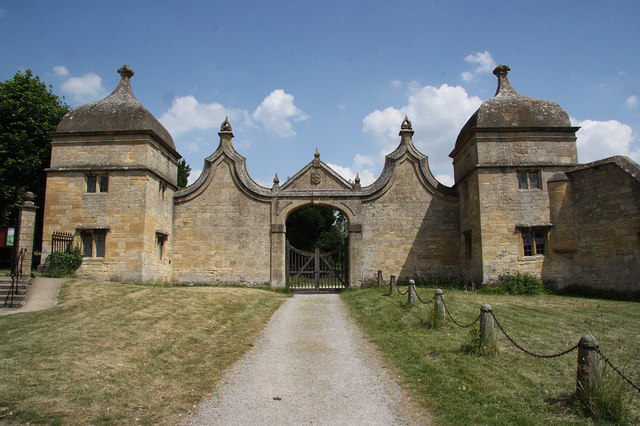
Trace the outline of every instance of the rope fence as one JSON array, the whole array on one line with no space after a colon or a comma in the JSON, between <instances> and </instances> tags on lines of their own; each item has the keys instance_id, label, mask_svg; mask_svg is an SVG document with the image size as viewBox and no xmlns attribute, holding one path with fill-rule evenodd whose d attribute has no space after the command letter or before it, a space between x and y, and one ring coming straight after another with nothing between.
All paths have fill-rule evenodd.
<instances>
[{"instance_id":1,"label":"rope fence","mask_svg":"<svg viewBox=\"0 0 640 426\"><path fill-rule=\"evenodd\" d=\"M506 331L494 313L490 305L484 303L480 309L480 313L471 323L461 324L453 315L445 303L442 290L436 289L434 296L428 302L421 298L416 290L414 281L410 279L405 292L400 291L396 283L396 275L391 275L390 290L392 295L397 293L403 296L408 296L408 302L416 305L417 301L427 305L434 301L433 307L434 311L438 311L442 320L448 316L455 325L462 328L468 328L479 322L481 346L490 347L496 344L495 336L494 323L509 342L522 352L533 357L547 359L562 357L578 349L578 362L576 386L576 394L579 399L586 401L592 398L593 387L600 382L600 370L598 366L600 359L614 371L628 384L636 391L640 392L640 386L634 382L627 376L603 354L595 338L590 335L583 335L577 344L569 348L556 353L546 354L537 353L522 346ZM378 281L382 282L382 273L378 270Z\"/></svg>"}]
</instances>

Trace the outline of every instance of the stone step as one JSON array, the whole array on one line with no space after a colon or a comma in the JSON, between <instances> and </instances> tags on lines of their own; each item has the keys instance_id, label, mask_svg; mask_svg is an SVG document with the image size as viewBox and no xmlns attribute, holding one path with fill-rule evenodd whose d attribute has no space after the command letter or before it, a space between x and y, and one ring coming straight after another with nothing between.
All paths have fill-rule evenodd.
<instances>
[{"instance_id":1,"label":"stone step","mask_svg":"<svg viewBox=\"0 0 640 426\"><path fill-rule=\"evenodd\" d=\"M7 295L2 294L4 295L0 295L0 308L9 307L13 308L17 308L22 306L26 297L26 294L14 294L13 299L9 298L7 300ZM7 305L6 307L5 305L5 301L6 299L7 303L11 303L11 299L13 301L12 306Z\"/></svg>"},{"instance_id":2,"label":"stone step","mask_svg":"<svg viewBox=\"0 0 640 426\"><path fill-rule=\"evenodd\" d=\"M11 283L6 284L4 283L0 283L0 294L2 294L2 292L8 292L11 288ZM28 287L27 283L18 283L18 284L15 288L21 291L26 291Z\"/></svg>"},{"instance_id":3,"label":"stone step","mask_svg":"<svg viewBox=\"0 0 640 426\"><path fill-rule=\"evenodd\" d=\"M18 282L13 295L13 301L12 308L17 308L22 306L24 302L28 288L28 285L31 279L27 277L28 278L24 278ZM4 307L5 300L9 301L7 297L11 290L12 282L11 277L5 277L0 277L0 307Z\"/></svg>"}]
</instances>

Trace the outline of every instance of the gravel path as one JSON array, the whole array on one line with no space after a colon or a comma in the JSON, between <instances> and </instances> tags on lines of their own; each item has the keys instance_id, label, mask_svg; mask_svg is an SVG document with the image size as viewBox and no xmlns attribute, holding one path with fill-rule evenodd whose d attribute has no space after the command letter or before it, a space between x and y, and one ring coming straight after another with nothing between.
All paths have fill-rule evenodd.
<instances>
[{"instance_id":1,"label":"gravel path","mask_svg":"<svg viewBox=\"0 0 640 426\"><path fill-rule=\"evenodd\" d=\"M309 424L354 425L427 424L427 416L407 407L412 404L391 377L389 371L383 366L377 353L355 325L337 294L296 295L284 303L275 314L254 347L224 376L219 385L217 396L200 404L186 424L219 424L223 425L256 424Z\"/></svg>"},{"instance_id":2,"label":"gravel path","mask_svg":"<svg viewBox=\"0 0 640 426\"><path fill-rule=\"evenodd\" d=\"M18 313L37 311L48 309L56 305L58 296L61 286L69 278L53 278L37 277L32 282L27 293L27 297L22 307L18 308L0 308L0 316L8 315Z\"/></svg>"}]
</instances>

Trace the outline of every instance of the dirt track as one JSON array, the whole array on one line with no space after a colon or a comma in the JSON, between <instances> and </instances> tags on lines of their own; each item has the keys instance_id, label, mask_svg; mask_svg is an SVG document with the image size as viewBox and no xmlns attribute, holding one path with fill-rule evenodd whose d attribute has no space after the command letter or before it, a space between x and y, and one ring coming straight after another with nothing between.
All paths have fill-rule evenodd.
<instances>
[{"instance_id":1,"label":"dirt track","mask_svg":"<svg viewBox=\"0 0 640 426\"><path fill-rule=\"evenodd\" d=\"M189 420L189 424L381 424L427 424L429 418L409 408L410 404L398 385L393 381L374 349L365 339L348 314L337 294L321 295L297 295L286 301L276 313L255 346L225 376L220 383L218 396L203 402Z\"/></svg>"}]
</instances>

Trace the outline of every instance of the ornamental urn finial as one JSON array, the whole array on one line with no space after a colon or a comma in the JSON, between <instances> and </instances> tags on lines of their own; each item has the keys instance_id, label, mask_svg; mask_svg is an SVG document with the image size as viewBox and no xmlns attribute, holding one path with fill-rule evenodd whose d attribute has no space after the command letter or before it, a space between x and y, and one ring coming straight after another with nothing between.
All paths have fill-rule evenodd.
<instances>
[{"instance_id":1,"label":"ornamental urn finial","mask_svg":"<svg viewBox=\"0 0 640 426\"><path fill-rule=\"evenodd\" d=\"M493 74L497 76L498 80L498 86L495 95L502 94L518 94L511 86L507 76L508 72L510 71L510 67L506 65L501 64L494 69Z\"/></svg>"},{"instance_id":2,"label":"ornamental urn finial","mask_svg":"<svg viewBox=\"0 0 640 426\"><path fill-rule=\"evenodd\" d=\"M128 66L130 65L124 64L120 69L119 67L118 72L121 76L121 78L130 78L135 74L133 70Z\"/></svg>"}]
</instances>

